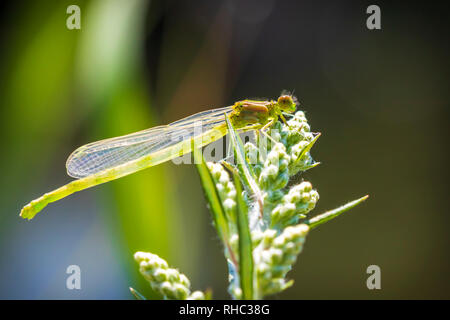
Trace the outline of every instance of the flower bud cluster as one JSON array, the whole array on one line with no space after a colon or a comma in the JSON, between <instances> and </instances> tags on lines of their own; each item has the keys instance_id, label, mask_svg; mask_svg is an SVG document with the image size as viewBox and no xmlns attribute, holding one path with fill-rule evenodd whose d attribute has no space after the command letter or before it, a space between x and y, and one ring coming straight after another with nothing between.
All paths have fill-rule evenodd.
<instances>
[{"instance_id":1,"label":"flower bud cluster","mask_svg":"<svg viewBox=\"0 0 450 320\"><path fill-rule=\"evenodd\" d=\"M285 279L286 275L291 269L303 247L304 241L309 229L308 225L302 224L294 226L290 226L286 228L278 235L274 229L268 229L256 236L254 240L259 244L253 250L254 261L255 261L258 296L262 296L279 292L290 286L292 282Z\"/></svg>"},{"instance_id":2,"label":"flower bud cluster","mask_svg":"<svg viewBox=\"0 0 450 320\"><path fill-rule=\"evenodd\" d=\"M284 195L278 205L271 211L271 222L272 226L278 225L282 226L297 223L299 218L305 218L307 213L314 208L319 198L319 194L312 186L310 182L305 181L290 188L288 193Z\"/></svg>"},{"instance_id":3,"label":"flower bud cluster","mask_svg":"<svg viewBox=\"0 0 450 320\"><path fill-rule=\"evenodd\" d=\"M288 166L290 161L290 157L286 152L286 147L281 143L276 143L272 148L268 154L266 159L264 162L261 172L259 176L259 184L263 190L277 190L281 189L285 187L289 181L289 171Z\"/></svg>"},{"instance_id":4,"label":"flower bud cluster","mask_svg":"<svg viewBox=\"0 0 450 320\"><path fill-rule=\"evenodd\" d=\"M294 175L301 171L305 171L313 165L314 161L309 152L302 152L311 147L314 142L315 135L310 131L310 127L304 114L301 110L295 113L293 118L288 121L288 126L285 126L286 137L285 139L288 145L288 152L291 158L291 162L289 166L290 175Z\"/></svg>"},{"instance_id":5,"label":"flower bud cluster","mask_svg":"<svg viewBox=\"0 0 450 320\"><path fill-rule=\"evenodd\" d=\"M150 284L153 290L160 293L166 299L187 300L185 299L201 300L205 299L204 293L200 291L190 292L190 282L188 278L177 270L172 268L169 268L167 262L158 256L154 254L143 252L136 252L134 256L139 265L139 271Z\"/></svg>"},{"instance_id":6,"label":"flower bud cluster","mask_svg":"<svg viewBox=\"0 0 450 320\"><path fill-rule=\"evenodd\" d=\"M231 180L229 174L223 166L219 163L208 162L207 165L209 169L216 184L216 187L223 205L224 210L228 217L232 221L234 221L236 205L236 190L234 184Z\"/></svg>"}]
</instances>

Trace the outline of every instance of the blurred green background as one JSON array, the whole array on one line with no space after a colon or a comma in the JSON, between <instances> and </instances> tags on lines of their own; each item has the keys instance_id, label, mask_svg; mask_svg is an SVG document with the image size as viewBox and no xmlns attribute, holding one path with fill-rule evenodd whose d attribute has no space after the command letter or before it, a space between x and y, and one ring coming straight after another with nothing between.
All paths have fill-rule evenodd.
<instances>
[{"instance_id":1,"label":"blurred green background","mask_svg":"<svg viewBox=\"0 0 450 320\"><path fill-rule=\"evenodd\" d=\"M407 2L377 2L382 11L382 30L372 32L366 28L366 9L370 2L330 1L160 1L126 0L66 1L23 1L0 4L0 131L1 137L0 178L0 299L130 299L129 285L148 296L156 298L139 274L132 254L139 249L159 254L191 279L193 289L213 288L214 298L227 298L226 265L218 239L214 231L194 166L164 164L74 195L49 206L30 223L19 218L20 208L32 199L72 180L65 174L65 158L81 144L164 124L205 109L225 106L244 98L276 98L283 89L295 90L312 128L323 133L312 154L322 165L302 175L317 188L322 198L312 214L317 214L369 193L371 198L360 207L311 233L290 277L296 280L294 286L273 299L363 299L450 298L448 275L450 271L447 148L448 101L448 39L444 31L445 7ZM73 263L82 267L82 290L66 290L66 268ZM368 290L366 268L373 263L382 267L382 290ZM81 30L66 29L66 8L73 3L81 7Z\"/></svg>"}]
</instances>

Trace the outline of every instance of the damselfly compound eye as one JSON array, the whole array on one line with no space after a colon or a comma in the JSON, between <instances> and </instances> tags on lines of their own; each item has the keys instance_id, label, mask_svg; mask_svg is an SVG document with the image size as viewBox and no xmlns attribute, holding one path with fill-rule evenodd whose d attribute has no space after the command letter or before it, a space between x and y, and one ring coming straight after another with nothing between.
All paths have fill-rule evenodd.
<instances>
[{"instance_id":1,"label":"damselfly compound eye","mask_svg":"<svg viewBox=\"0 0 450 320\"><path fill-rule=\"evenodd\" d=\"M296 105L292 96L288 95L281 95L278 99L278 104L280 108L282 111L291 113L295 111L296 107Z\"/></svg>"}]
</instances>

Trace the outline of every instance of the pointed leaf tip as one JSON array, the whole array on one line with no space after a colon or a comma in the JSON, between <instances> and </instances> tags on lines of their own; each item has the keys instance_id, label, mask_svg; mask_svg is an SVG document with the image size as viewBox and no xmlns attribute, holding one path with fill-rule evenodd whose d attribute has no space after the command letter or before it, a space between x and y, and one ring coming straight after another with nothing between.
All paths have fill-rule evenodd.
<instances>
[{"instance_id":1,"label":"pointed leaf tip","mask_svg":"<svg viewBox=\"0 0 450 320\"><path fill-rule=\"evenodd\" d=\"M370 195L366 195L356 200L350 202L342 206L324 213L314 217L305 222L305 223L309 225L311 229L315 228L320 225L330 220L335 218L343 213L365 201L369 196Z\"/></svg>"}]
</instances>

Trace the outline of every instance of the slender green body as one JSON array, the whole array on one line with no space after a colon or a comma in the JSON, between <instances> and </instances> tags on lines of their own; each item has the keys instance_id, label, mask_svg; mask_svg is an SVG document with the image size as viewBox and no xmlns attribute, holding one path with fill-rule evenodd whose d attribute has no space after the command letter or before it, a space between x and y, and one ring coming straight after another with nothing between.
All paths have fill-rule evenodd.
<instances>
[{"instance_id":1,"label":"slender green body","mask_svg":"<svg viewBox=\"0 0 450 320\"><path fill-rule=\"evenodd\" d=\"M61 199L73 193L104 183L117 179L143 169L157 165L163 162L168 161L191 151L191 140L182 141L177 144L152 154L110 169L107 169L98 173L79 179L75 180L32 201L22 209L20 216L26 219L31 219L48 204ZM196 146L201 147L219 139L225 135L227 131L225 124L196 138L194 142Z\"/></svg>"},{"instance_id":2,"label":"slender green body","mask_svg":"<svg viewBox=\"0 0 450 320\"><path fill-rule=\"evenodd\" d=\"M194 140L194 145L198 148L202 147L221 138L227 134L227 126L225 122L226 113L223 113L224 118L223 123L219 124L212 129L192 138L178 142L144 156L81 178L73 181L38 198L32 201L21 210L20 217L27 219L31 219L48 204L61 199L73 193L107 182L117 179L135 172L173 159L188 153L192 151L192 139ZM229 115L229 119L235 128L247 130L258 129L278 119L282 112L292 113L295 109L295 104L291 96L282 96L276 101L263 101L245 100L237 102L232 106L232 111ZM191 124L193 119L189 119Z\"/></svg>"}]
</instances>

